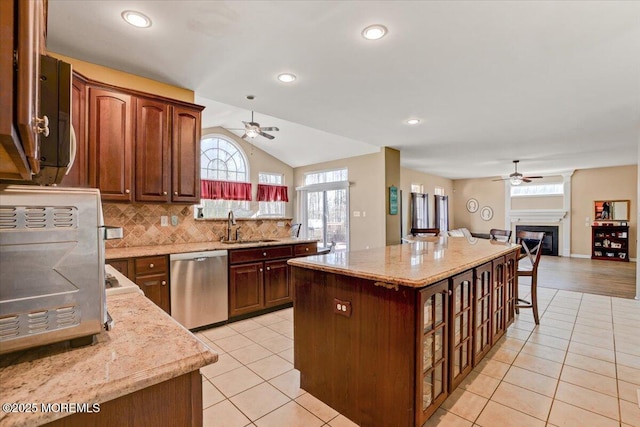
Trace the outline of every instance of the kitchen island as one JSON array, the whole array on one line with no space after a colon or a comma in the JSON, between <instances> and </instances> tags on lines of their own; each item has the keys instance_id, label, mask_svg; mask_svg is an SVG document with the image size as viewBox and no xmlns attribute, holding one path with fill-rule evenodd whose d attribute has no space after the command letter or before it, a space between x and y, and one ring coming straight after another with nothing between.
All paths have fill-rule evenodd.
<instances>
[{"instance_id":1,"label":"kitchen island","mask_svg":"<svg viewBox=\"0 0 640 427\"><path fill-rule=\"evenodd\" d=\"M3 427L44 425L59 426L152 426L167 425L202 426L202 380L198 369L217 361L218 355L144 296L139 289L116 271L107 266L107 271L133 287L134 292L118 289L106 297L108 310L115 323L112 330L100 332L94 345L71 349L69 342L53 344L0 356L0 397L3 404L24 404L0 413L0 423Z\"/></svg>"},{"instance_id":2,"label":"kitchen island","mask_svg":"<svg viewBox=\"0 0 640 427\"><path fill-rule=\"evenodd\" d=\"M301 387L361 426L421 426L504 333L514 317L519 245L472 238L442 238L432 240L352 252L339 252L290 260L295 289L294 312L294 365L300 371Z\"/></svg>"}]
</instances>

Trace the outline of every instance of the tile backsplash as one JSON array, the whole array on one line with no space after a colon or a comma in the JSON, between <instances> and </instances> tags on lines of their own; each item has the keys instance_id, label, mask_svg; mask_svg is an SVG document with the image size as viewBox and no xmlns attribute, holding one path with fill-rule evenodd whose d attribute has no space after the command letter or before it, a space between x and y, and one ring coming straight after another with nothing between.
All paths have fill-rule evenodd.
<instances>
[{"instance_id":1,"label":"tile backsplash","mask_svg":"<svg viewBox=\"0 0 640 427\"><path fill-rule=\"evenodd\" d=\"M106 248L115 248L184 243L195 243L221 240L227 233L227 220L195 220L193 212L193 206L153 204L133 204L103 203L103 212L105 225L122 227L124 234L123 239L106 241ZM240 226L240 238L245 239L274 238L289 237L291 219L237 219L237 225L233 226L234 234L236 228ZM168 226L161 226L161 216L168 216ZM177 220L177 225L172 225L172 216Z\"/></svg>"}]
</instances>

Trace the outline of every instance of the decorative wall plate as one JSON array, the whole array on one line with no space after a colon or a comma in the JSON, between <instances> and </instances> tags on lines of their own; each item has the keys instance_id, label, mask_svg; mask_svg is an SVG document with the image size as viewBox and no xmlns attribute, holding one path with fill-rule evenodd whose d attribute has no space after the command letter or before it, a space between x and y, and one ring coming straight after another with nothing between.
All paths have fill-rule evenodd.
<instances>
[{"instance_id":1,"label":"decorative wall plate","mask_svg":"<svg viewBox=\"0 0 640 427\"><path fill-rule=\"evenodd\" d=\"M488 221L492 219L493 215L493 211L491 207L486 206L482 208L480 212L480 215L483 220Z\"/></svg>"},{"instance_id":2,"label":"decorative wall plate","mask_svg":"<svg viewBox=\"0 0 640 427\"><path fill-rule=\"evenodd\" d=\"M475 213L478 209L479 208L479 204L477 200L475 198L471 198L467 201L466 206L467 210L471 213Z\"/></svg>"}]
</instances>

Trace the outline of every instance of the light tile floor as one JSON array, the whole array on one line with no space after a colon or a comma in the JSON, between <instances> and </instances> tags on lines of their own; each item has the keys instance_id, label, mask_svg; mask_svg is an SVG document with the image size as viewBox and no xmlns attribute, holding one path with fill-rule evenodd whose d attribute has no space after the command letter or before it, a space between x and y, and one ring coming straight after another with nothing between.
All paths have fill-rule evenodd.
<instances>
[{"instance_id":1,"label":"light tile floor","mask_svg":"<svg viewBox=\"0 0 640 427\"><path fill-rule=\"evenodd\" d=\"M640 301L543 288L539 288L539 305L541 324L536 328L530 310L522 310L503 338L450 396L424 426L430 427L482 426L486 427L521 426L640 427ZM317 426L348 427L355 424L299 387L299 372L293 368L293 309L290 308L258 317L199 332L195 334L220 355L218 362L201 369L203 380L204 426L312 427ZM520 291L522 295L529 291L525 285Z\"/></svg>"}]
</instances>

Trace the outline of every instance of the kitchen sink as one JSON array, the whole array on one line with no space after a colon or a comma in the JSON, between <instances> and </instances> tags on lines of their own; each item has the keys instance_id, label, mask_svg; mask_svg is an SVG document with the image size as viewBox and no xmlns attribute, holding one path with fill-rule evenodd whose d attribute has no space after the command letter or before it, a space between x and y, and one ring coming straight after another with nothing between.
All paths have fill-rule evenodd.
<instances>
[{"instance_id":1,"label":"kitchen sink","mask_svg":"<svg viewBox=\"0 0 640 427\"><path fill-rule=\"evenodd\" d=\"M222 243L227 244L242 244L261 243L276 242L280 240L276 239L248 239L246 240L240 240L226 241L222 241Z\"/></svg>"}]
</instances>

